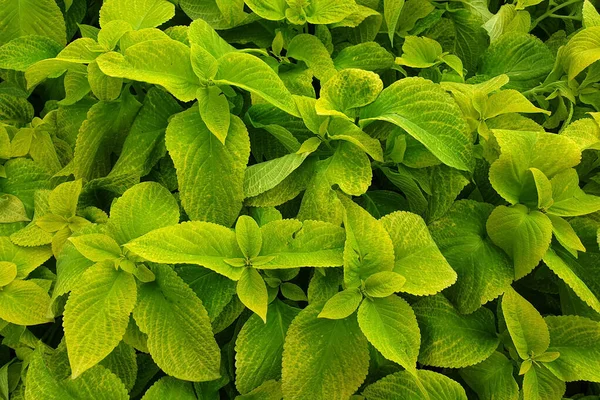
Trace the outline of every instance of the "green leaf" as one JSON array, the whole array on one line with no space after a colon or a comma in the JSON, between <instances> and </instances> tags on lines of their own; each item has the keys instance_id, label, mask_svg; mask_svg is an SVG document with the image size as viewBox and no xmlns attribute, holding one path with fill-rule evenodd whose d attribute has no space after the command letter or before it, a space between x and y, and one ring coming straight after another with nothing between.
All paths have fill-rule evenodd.
<instances>
[{"instance_id":1,"label":"green leaf","mask_svg":"<svg viewBox=\"0 0 600 400\"><path fill-rule=\"evenodd\" d=\"M543 258L544 263L575 292L576 295L595 311L600 312L600 288L596 283L596 279L600 256L596 253L584 253L576 258L563 249L557 248L550 248Z\"/></svg>"},{"instance_id":2,"label":"green leaf","mask_svg":"<svg viewBox=\"0 0 600 400\"><path fill-rule=\"evenodd\" d=\"M494 314L489 310L483 307L468 315L459 314L446 298L441 295L436 295L423 298L413 305L421 333L421 347L418 361L425 365L453 368L461 368L476 364L488 358L495 350L499 341L497 337Z\"/></svg>"},{"instance_id":3,"label":"green leaf","mask_svg":"<svg viewBox=\"0 0 600 400\"><path fill-rule=\"evenodd\" d=\"M583 4L582 14L583 20L583 27L588 28L594 26L600 26L600 15L593 4L589 0L585 0Z\"/></svg>"},{"instance_id":4,"label":"green leaf","mask_svg":"<svg viewBox=\"0 0 600 400\"><path fill-rule=\"evenodd\" d=\"M505 357L502 353L496 351L489 357L481 363L461 369L459 372L464 381L476 392L480 399L513 400L518 400L519 388L513 376L514 367L511 361Z\"/></svg>"},{"instance_id":5,"label":"green leaf","mask_svg":"<svg viewBox=\"0 0 600 400\"><path fill-rule=\"evenodd\" d=\"M543 354L548 348L550 341L547 325L539 312L525 299L513 289L509 288L505 292L502 298L502 310L505 322L513 342L520 357L524 360Z\"/></svg>"},{"instance_id":6,"label":"green leaf","mask_svg":"<svg viewBox=\"0 0 600 400\"><path fill-rule=\"evenodd\" d=\"M20 71L24 71L29 67L37 62L42 60L56 57L63 47L50 38L43 36L31 35L14 38L9 42L0 47L0 68Z\"/></svg>"},{"instance_id":7,"label":"green leaf","mask_svg":"<svg viewBox=\"0 0 600 400\"><path fill-rule=\"evenodd\" d=\"M323 83L327 82L330 78L336 74L336 69L332 60L329 52L323 43L315 36L307 34L300 34L293 37L288 44L286 56L306 63L313 75Z\"/></svg>"},{"instance_id":8,"label":"green leaf","mask_svg":"<svg viewBox=\"0 0 600 400\"><path fill-rule=\"evenodd\" d=\"M97 62L95 61L88 65L87 72L88 83L93 93L99 100L108 101L112 101L118 98L121 92L123 83L123 79L110 77L103 73L98 66Z\"/></svg>"},{"instance_id":9,"label":"green leaf","mask_svg":"<svg viewBox=\"0 0 600 400\"><path fill-rule=\"evenodd\" d=\"M383 47L377 43L373 42L366 42L350 46L344 47L333 60L334 64L337 69L356 68L371 71L375 71L387 69L392 67L394 63L394 57Z\"/></svg>"},{"instance_id":10,"label":"green leaf","mask_svg":"<svg viewBox=\"0 0 600 400\"><path fill-rule=\"evenodd\" d=\"M8 223L30 221L28 217L24 206L22 201L17 197L9 194L5 194L0 197L0 223Z\"/></svg>"},{"instance_id":11,"label":"green leaf","mask_svg":"<svg viewBox=\"0 0 600 400\"><path fill-rule=\"evenodd\" d=\"M540 84L550 72L554 63L554 57L546 45L539 39L526 33L517 32L513 26L512 31L501 36L489 46L488 50L482 55L478 73L490 77L506 74L510 80L506 87L523 91L530 89Z\"/></svg>"},{"instance_id":12,"label":"green leaf","mask_svg":"<svg viewBox=\"0 0 600 400\"><path fill-rule=\"evenodd\" d=\"M134 29L153 28L163 24L172 18L175 14L175 6L167 0L136 0L132 1L118 0L106 0L103 4L100 10L100 24L103 29L110 21L121 20L130 23Z\"/></svg>"},{"instance_id":13,"label":"green leaf","mask_svg":"<svg viewBox=\"0 0 600 400\"><path fill-rule=\"evenodd\" d=\"M122 253L119 244L109 236L102 234L89 234L81 236L73 237L70 240L79 252L91 261L96 262L111 261L120 258Z\"/></svg>"},{"instance_id":14,"label":"green leaf","mask_svg":"<svg viewBox=\"0 0 600 400\"><path fill-rule=\"evenodd\" d=\"M328 267L341 266L343 262L343 253L345 236L343 228L326 222L318 221L307 221L301 222L297 220L288 219L266 223L261 228L263 243L260 255L275 257L269 262L256 267L263 269L293 268L306 266L319 267Z\"/></svg>"},{"instance_id":15,"label":"green leaf","mask_svg":"<svg viewBox=\"0 0 600 400\"><path fill-rule=\"evenodd\" d=\"M346 231L346 242L344 248L344 281L347 287L359 287L361 282L377 272L390 271L394 268L394 245L382 222L375 219L365 210L352 201L345 198L339 197L345 209L344 224ZM403 272L395 271L401 274Z\"/></svg>"},{"instance_id":16,"label":"green leaf","mask_svg":"<svg viewBox=\"0 0 600 400\"><path fill-rule=\"evenodd\" d=\"M0 34L0 46L16 38L31 35L35 35L47 37L59 44L64 46L66 43L66 36L65 21L60 9L54 0L3 0L0 4L0 24L3 28Z\"/></svg>"},{"instance_id":17,"label":"green leaf","mask_svg":"<svg viewBox=\"0 0 600 400\"><path fill-rule=\"evenodd\" d=\"M522 393L525 400L561 400L566 390L565 383L559 379L550 371L543 366L534 365L524 376Z\"/></svg>"},{"instance_id":18,"label":"green leaf","mask_svg":"<svg viewBox=\"0 0 600 400\"><path fill-rule=\"evenodd\" d=\"M424 393L421 391L424 389L426 393L426 398L440 400L466 400L467 396L464 390L460 384L444 375L433 371L425 370L417 370L415 374L408 371L401 371L387 376L368 386L363 393L367 400L388 400L392 399L413 400L422 400Z\"/></svg>"},{"instance_id":19,"label":"green leaf","mask_svg":"<svg viewBox=\"0 0 600 400\"><path fill-rule=\"evenodd\" d=\"M224 93L216 86L205 87L198 89L197 95L200 114L207 127L216 137L224 145L229 129L231 119L229 109L229 103Z\"/></svg>"},{"instance_id":20,"label":"green leaf","mask_svg":"<svg viewBox=\"0 0 600 400\"><path fill-rule=\"evenodd\" d=\"M132 275L123 271L115 269L111 264L99 263L91 267L82 275L80 283L71 293L65 307L64 318L64 330L72 373L72 377L76 378L110 354L123 338L129 321L129 317L135 306L137 299L136 283Z\"/></svg>"},{"instance_id":21,"label":"green leaf","mask_svg":"<svg viewBox=\"0 0 600 400\"><path fill-rule=\"evenodd\" d=\"M236 357L236 387L240 393L244 394L250 392L261 385L262 383L271 379L281 379L281 367L284 344L286 333L292 321L299 313L298 309L287 305L281 301L275 300L268 308L266 324L258 315L252 315L240 330L235 343Z\"/></svg>"},{"instance_id":22,"label":"green leaf","mask_svg":"<svg viewBox=\"0 0 600 400\"><path fill-rule=\"evenodd\" d=\"M512 207L500 206L496 207L490 215L486 224L487 233L494 243L501 248L512 258L514 263L515 279L519 279L530 273L537 265L549 247L552 236L552 224L547 216L538 211L529 211L526 206L518 204Z\"/></svg>"},{"instance_id":23,"label":"green leaf","mask_svg":"<svg viewBox=\"0 0 600 400\"><path fill-rule=\"evenodd\" d=\"M568 74L569 81L573 79L589 66L600 58L600 26L593 26L580 31L571 38L563 50L561 59L563 67Z\"/></svg>"},{"instance_id":24,"label":"green leaf","mask_svg":"<svg viewBox=\"0 0 600 400\"><path fill-rule=\"evenodd\" d=\"M14 263L6 261L0 261L0 288L1 288L13 282L17 275L17 267Z\"/></svg>"},{"instance_id":25,"label":"green leaf","mask_svg":"<svg viewBox=\"0 0 600 400\"><path fill-rule=\"evenodd\" d=\"M371 156L374 160L383 162L383 154L379 140L372 137L364 132L354 124L347 120L339 118L333 118L328 125L328 134L330 140L343 140L352 143Z\"/></svg>"},{"instance_id":26,"label":"green leaf","mask_svg":"<svg viewBox=\"0 0 600 400\"><path fill-rule=\"evenodd\" d=\"M476 310L482 305L494 299L507 289L514 278L514 270L511 261L503 251L495 246L486 232L486 222L494 206L469 200L460 200L454 204L446 214L429 226L431 233L441 252L458 276L456 283L446 290L445 294L461 313L470 313Z\"/></svg>"},{"instance_id":27,"label":"green leaf","mask_svg":"<svg viewBox=\"0 0 600 400\"><path fill-rule=\"evenodd\" d=\"M193 70L190 59L190 49L182 43L169 39L140 42L129 47L123 53L110 52L102 55L96 59L101 71L111 77L128 79L151 83L162 86L181 101L190 101L196 98L197 91L200 87L200 82Z\"/></svg>"},{"instance_id":28,"label":"green leaf","mask_svg":"<svg viewBox=\"0 0 600 400\"><path fill-rule=\"evenodd\" d=\"M260 229L257 223L252 217L243 215L239 217L235 227L236 239L239 246L242 252L247 259L251 259L259 255L262 245L262 237Z\"/></svg>"},{"instance_id":29,"label":"green leaf","mask_svg":"<svg viewBox=\"0 0 600 400\"><path fill-rule=\"evenodd\" d=\"M321 309L319 303L307 307L300 312L288 329L283 352L282 387L285 400L316 399L327 399L331 393L335 393L339 398L346 398L351 396L363 382L367 374L369 361L368 342L362 334L355 318L333 320L317 317Z\"/></svg>"},{"instance_id":30,"label":"green leaf","mask_svg":"<svg viewBox=\"0 0 600 400\"><path fill-rule=\"evenodd\" d=\"M47 316L50 309L50 298L47 293L47 291L32 281L26 281L17 279L0 289L0 318L11 323L25 326L43 324L54 321Z\"/></svg>"},{"instance_id":31,"label":"green leaf","mask_svg":"<svg viewBox=\"0 0 600 400\"><path fill-rule=\"evenodd\" d=\"M280 290L282 295L286 298L293 301L309 301L303 289L299 286L295 284L289 282L285 282L280 285Z\"/></svg>"},{"instance_id":32,"label":"green leaf","mask_svg":"<svg viewBox=\"0 0 600 400\"><path fill-rule=\"evenodd\" d=\"M396 64L408 66L414 68L427 68L435 65L438 60L442 55L443 51L441 45L436 41L427 37L407 36L402 47L403 52L402 57L396 58Z\"/></svg>"},{"instance_id":33,"label":"green leaf","mask_svg":"<svg viewBox=\"0 0 600 400\"><path fill-rule=\"evenodd\" d=\"M190 43L201 47L216 59L228 53L236 51L236 48L232 46L225 40L219 36L206 20L200 18L195 20L189 25L188 34Z\"/></svg>"},{"instance_id":34,"label":"green leaf","mask_svg":"<svg viewBox=\"0 0 600 400\"><path fill-rule=\"evenodd\" d=\"M577 172L573 169L568 169L554 176L551 181L552 187L552 196L554 201L551 207L547 210L549 214L565 217L589 214L600 210L600 197L587 194L583 190L579 188L579 178Z\"/></svg>"},{"instance_id":35,"label":"green leaf","mask_svg":"<svg viewBox=\"0 0 600 400\"><path fill-rule=\"evenodd\" d=\"M549 180L558 174L578 164L581 157L581 153L577 145L571 140L563 136L547 133L494 130L494 137L501 147L501 156L491 165L489 176L490 182L496 191L505 199L512 204L518 203L526 191L531 168L535 168L542 172Z\"/></svg>"},{"instance_id":36,"label":"green leaf","mask_svg":"<svg viewBox=\"0 0 600 400\"><path fill-rule=\"evenodd\" d=\"M247 267L242 269L243 270L237 284L236 291L241 302L252 311L258 315L266 324L268 303L268 295L265 283L259 272L255 268Z\"/></svg>"},{"instance_id":37,"label":"green leaf","mask_svg":"<svg viewBox=\"0 0 600 400\"><path fill-rule=\"evenodd\" d=\"M273 380L268 380L258 387L245 395L237 396L234 400L282 400L281 383L277 381Z\"/></svg>"},{"instance_id":38,"label":"green leaf","mask_svg":"<svg viewBox=\"0 0 600 400\"><path fill-rule=\"evenodd\" d=\"M438 248L422 218L418 215L406 212L395 212L385 216L380 220L392 240L394 248L394 266L393 271L405 277L406 282L400 291L416 295L429 295L437 293L451 285L457 280L457 274L448 263Z\"/></svg>"},{"instance_id":39,"label":"green leaf","mask_svg":"<svg viewBox=\"0 0 600 400\"><path fill-rule=\"evenodd\" d=\"M210 381L220 377L220 355L219 348L213 336L208 315L201 302L192 291L169 266L157 265L152 269L157 279L153 282L142 285L139 290L138 302L133 313L135 320L141 331L148 335L148 348L156 364L166 373L179 379L193 381Z\"/></svg>"},{"instance_id":40,"label":"green leaf","mask_svg":"<svg viewBox=\"0 0 600 400\"><path fill-rule=\"evenodd\" d=\"M145 182L136 185L129 189L118 199L112 204L108 226L110 233L119 244L124 244L154 230L177 224L180 218L179 207L173 195L163 186L154 182Z\"/></svg>"},{"instance_id":41,"label":"green leaf","mask_svg":"<svg viewBox=\"0 0 600 400\"><path fill-rule=\"evenodd\" d=\"M336 294L326 302L322 310L318 315L318 318L325 318L334 320L347 318L357 310L363 298L362 294L358 288L344 290Z\"/></svg>"},{"instance_id":42,"label":"green leaf","mask_svg":"<svg viewBox=\"0 0 600 400\"><path fill-rule=\"evenodd\" d=\"M401 290L406 281L405 277L397 273L388 271L376 273L366 278L364 288L365 294L371 297L381 298L389 296Z\"/></svg>"},{"instance_id":43,"label":"green leaf","mask_svg":"<svg viewBox=\"0 0 600 400\"><path fill-rule=\"evenodd\" d=\"M334 75L322 85L319 98L315 104L317 114L322 115L328 115L341 117L353 120L358 113L358 109L367 105L375 100L383 88L383 83L378 75L373 72L350 68L338 72Z\"/></svg>"},{"instance_id":44,"label":"green leaf","mask_svg":"<svg viewBox=\"0 0 600 400\"><path fill-rule=\"evenodd\" d=\"M399 364L412 374L416 374L416 363L419 352L421 336L415 315L411 307L406 301L395 295L391 295L385 298L365 299L358 310L358 322L361 329L371 344L386 358Z\"/></svg>"},{"instance_id":45,"label":"green leaf","mask_svg":"<svg viewBox=\"0 0 600 400\"><path fill-rule=\"evenodd\" d=\"M25 247L19 247L12 243L9 237L4 236L0 238L0 261L6 261L14 263L17 267L17 279L25 279L27 276L52 256L51 251L47 246Z\"/></svg>"},{"instance_id":46,"label":"green leaf","mask_svg":"<svg viewBox=\"0 0 600 400\"><path fill-rule=\"evenodd\" d=\"M26 378L25 399L52 399L77 400L83 398L93 400L111 399L118 400L125 400L129 398L125 387L118 377L102 366L97 366L87 371L77 379L61 379L51 371L57 367L52 362L44 360L43 348L38 348L32 355Z\"/></svg>"},{"instance_id":47,"label":"green leaf","mask_svg":"<svg viewBox=\"0 0 600 400\"><path fill-rule=\"evenodd\" d=\"M123 341L105 358L104 358L100 364L118 376L120 380L124 383L127 390L131 391L136 381L138 373L138 369L136 349Z\"/></svg>"},{"instance_id":48,"label":"green leaf","mask_svg":"<svg viewBox=\"0 0 600 400\"><path fill-rule=\"evenodd\" d=\"M141 400L196 400L197 398L192 383L183 381L167 376L161 378L156 382L147 390Z\"/></svg>"},{"instance_id":49,"label":"green leaf","mask_svg":"<svg viewBox=\"0 0 600 400\"><path fill-rule=\"evenodd\" d=\"M259 16L264 19L276 21L281 20L285 18L285 9L287 8L287 4L285 0L246 0L245 2L250 9Z\"/></svg>"},{"instance_id":50,"label":"green leaf","mask_svg":"<svg viewBox=\"0 0 600 400\"><path fill-rule=\"evenodd\" d=\"M397 1L391 0L384 0L384 17L388 30L388 34L392 47L393 45L394 38L396 31L396 29L400 15L404 5L404 0Z\"/></svg>"},{"instance_id":51,"label":"green leaf","mask_svg":"<svg viewBox=\"0 0 600 400\"><path fill-rule=\"evenodd\" d=\"M250 145L246 128L239 118L233 116L225 144L218 141L205 125L197 109L192 108L172 118L167 129L166 144L176 168L182 205L190 219L213 222L228 226L232 225L239 213L244 198L243 187L244 174L250 151Z\"/></svg>"},{"instance_id":52,"label":"green leaf","mask_svg":"<svg viewBox=\"0 0 600 400\"><path fill-rule=\"evenodd\" d=\"M232 267L223 260L227 259L244 257L238 245L235 234L231 229L211 223L194 221L154 230L126 244L125 248L142 257L155 263L186 264L199 264L231 279L238 280L243 269Z\"/></svg>"},{"instance_id":53,"label":"green leaf","mask_svg":"<svg viewBox=\"0 0 600 400\"><path fill-rule=\"evenodd\" d=\"M457 105L440 87L424 79L415 77L398 80L383 90L376 101L362 109L360 115L362 122L377 120L386 121L401 127L412 137L421 143L443 163L460 170L472 170L474 163L471 137L467 130L467 126Z\"/></svg>"},{"instance_id":54,"label":"green leaf","mask_svg":"<svg viewBox=\"0 0 600 400\"><path fill-rule=\"evenodd\" d=\"M600 323L583 317L575 316L550 316L545 318L550 334L550 343L549 352L559 352L560 356L556 360L544 364L555 376L564 381L568 382L581 380L585 381L600 382L600 352L596 344L600 336Z\"/></svg>"},{"instance_id":55,"label":"green leaf","mask_svg":"<svg viewBox=\"0 0 600 400\"><path fill-rule=\"evenodd\" d=\"M585 252L586 250L584 246L570 224L564 219L560 217L550 214L546 214L552 223L552 228L554 236L560 244L572 253L578 251Z\"/></svg>"},{"instance_id":56,"label":"green leaf","mask_svg":"<svg viewBox=\"0 0 600 400\"><path fill-rule=\"evenodd\" d=\"M50 193L48 201L51 213L68 218L75 216L80 193L82 189L82 181L80 180L70 182L66 182L59 185Z\"/></svg>"},{"instance_id":57,"label":"green leaf","mask_svg":"<svg viewBox=\"0 0 600 400\"><path fill-rule=\"evenodd\" d=\"M268 102L292 115L299 117L297 108L291 94L277 75L267 64L258 58L252 55L244 53L235 53L231 52L224 55L217 60L219 65L217 74L214 79L214 83L221 85L233 85L249 91L259 96Z\"/></svg>"}]
</instances>

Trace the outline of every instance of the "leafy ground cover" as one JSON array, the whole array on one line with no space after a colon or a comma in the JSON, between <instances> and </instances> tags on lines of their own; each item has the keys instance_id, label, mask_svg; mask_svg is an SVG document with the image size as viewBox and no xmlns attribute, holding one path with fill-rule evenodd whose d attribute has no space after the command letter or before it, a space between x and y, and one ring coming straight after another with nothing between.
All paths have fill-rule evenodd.
<instances>
[{"instance_id":1,"label":"leafy ground cover","mask_svg":"<svg viewBox=\"0 0 600 400\"><path fill-rule=\"evenodd\" d=\"M0 0L0 399L289 400L600 400L600 15L590 0L131 0Z\"/></svg>"}]
</instances>

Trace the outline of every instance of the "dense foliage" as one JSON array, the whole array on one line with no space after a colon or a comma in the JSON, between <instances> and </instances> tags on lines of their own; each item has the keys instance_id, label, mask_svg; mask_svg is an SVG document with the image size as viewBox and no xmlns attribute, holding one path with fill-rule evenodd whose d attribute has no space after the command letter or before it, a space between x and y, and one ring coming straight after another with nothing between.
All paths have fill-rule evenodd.
<instances>
[{"instance_id":1,"label":"dense foliage","mask_svg":"<svg viewBox=\"0 0 600 400\"><path fill-rule=\"evenodd\" d=\"M244 0L0 0L0 399L355 400L521 400L600 399L600 14L589 0Z\"/></svg>"}]
</instances>

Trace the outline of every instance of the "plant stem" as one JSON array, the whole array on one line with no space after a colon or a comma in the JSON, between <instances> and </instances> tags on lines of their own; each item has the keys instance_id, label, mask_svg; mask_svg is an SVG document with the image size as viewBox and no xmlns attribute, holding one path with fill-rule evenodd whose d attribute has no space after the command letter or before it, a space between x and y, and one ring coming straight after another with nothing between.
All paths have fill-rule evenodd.
<instances>
[{"instance_id":1,"label":"plant stem","mask_svg":"<svg viewBox=\"0 0 600 400\"><path fill-rule=\"evenodd\" d=\"M541 16L534 20L531 26L530 31L534 29L541 21L549 17L557 11L561 9L570 5L578 3L584 1L582 0L569 0L565 2L561 4L560 4L553 8L548 10L543 14Z\"/></svg>"}]
</instances>

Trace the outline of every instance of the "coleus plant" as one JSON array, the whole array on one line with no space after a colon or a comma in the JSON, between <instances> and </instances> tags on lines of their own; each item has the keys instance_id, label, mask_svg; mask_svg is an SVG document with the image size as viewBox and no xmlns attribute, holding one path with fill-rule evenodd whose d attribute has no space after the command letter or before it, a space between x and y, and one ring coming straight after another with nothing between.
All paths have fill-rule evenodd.
<instances>
[{"instance_id":1,"label":"coleus plant","mask_svg":"<svg viewBox=\"0 0 600 400\"><path fill-rule=\"evenodd\" d=\"M186 0L0 0L0 399L82 399L401 400L524 400L597 399L600 395L600 14L591 0L397 0L242 0L228 1Z\"/></svg>"}]
</instances>

